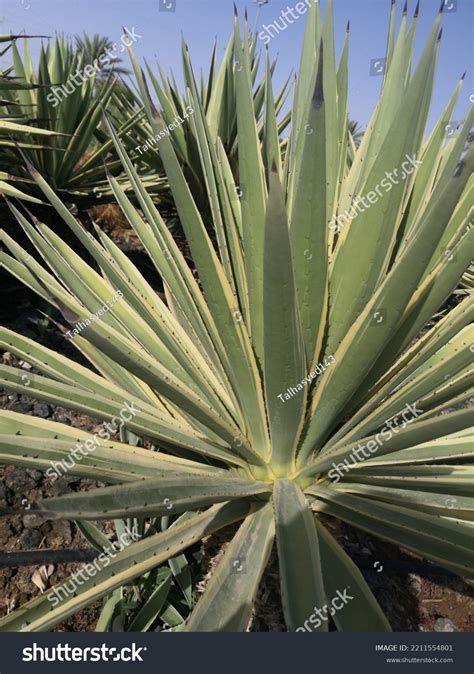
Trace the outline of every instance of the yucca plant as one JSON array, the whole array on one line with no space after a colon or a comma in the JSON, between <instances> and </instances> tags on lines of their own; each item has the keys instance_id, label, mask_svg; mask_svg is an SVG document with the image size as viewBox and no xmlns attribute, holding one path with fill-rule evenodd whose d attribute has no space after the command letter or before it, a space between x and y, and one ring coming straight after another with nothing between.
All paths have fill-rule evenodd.
<instances>
[{"instance_id":1,"label":"yucca plant","mask_svg":"<svg viewBox=\"0 0 474 674\"><path fill-rule=\"evenodd\" d=\"M20 104L15 98L20 90L31 90L38 87L38 85L22 82L12 75L13 66L0 70L0 105L2 109L0 116L0 194L5 194L11 197L18 198L34 203L41 203L38 199L23 192L11 183L34 182L28 179L16 177L12 173L12 162L18 164L9 153L5 151L7 148L44 149L41 145L41 137L56 135L53 131L45 129L35 128L28 125L29 119L22 113ZM18 35L0 35L0 44L7 46L0 51L0 56L4 55L12 46ZM34 140L27 136L34 136Z\"/></svg>"},{"instance_id":2,"label":"yucca plant","mask_svg":"<svg viewBox=\"0 0 474 674\"><path fill-rule=\"evenodd\" d=\"M468 269L463 276L461 280L460 286L458 290L458 294L472 294L474 291L474 266L472 263Z\"/></svg>"},{"instance_id":3,"label":"yucca plant","mask_svg":"<svg viewBox=\"0 0 474 674\"><path fill-rule=\"evenodd\" d=\"M155 568L136 578L128 585L116 588L110 595L105 597L95 628L98 632L136 631L180 629L184 624L186 616L195 604L195 593L193 585L193 576L197 576L201 551L190 555L180 554L169 559L167 564ZM146 521L140 517L114 521L115 543L98 528L89 522L77 522L82 535L97 549L99 563L101 555L110 556L110 551L128 547L133 542L180 524L187 518L187 513L177 517L163 516ZM56 606L63 597L53 591L49 597ZM74 576L67 580L69 585Z\"/></svg>"},{"instance_id":4,"label":"yucca plant","mask_svg":"<svg viewBox=\"0 0 474 674\"><path fill-rule=\"evenodd\" d=\"M187 116L194 114L193 99L188 92L195 86L198 99L206 118L211 139L215 142L219 137L227 156L230 168L235 177L238 173L238 154L236 100L236 86L239 63L233 59L234 47L234 33L226 44L222 61L218 63L217 42L213 46L207 77L202 74L197 85L194 79L189 50L186 42L182 40L182 50L184 93L180 91L173 74L169 78L158 63L155 71L147 62L146 70L150 83L150 88L159 104L164 127L175 126L170 135L177 158L181 165L198 207L206 219L211 207L205 185L206 179L203 171L198 139L193 125L186 124ZM160 152L161 139L157 141L154 126L155 107L144 88L140 86L135 95L135 105L130 104L130 90L118 89L116 95L120 110L128 109L133 110L144 109L145 115L128 132L124 140L129 153L142 174L165 175ZM245 15L244 30L244 42L249 58L253 96L253 108L259 136L263 135L265 101L268 73L260 74L261 54L257 51L258 36L250 30ZM284 132L290 121L290 110L283 114L282 110L290 92L290 76L275 97L278 137ZM160 191L160 212L173 211L173 202L166 184ZM140 66L130 45L128 49L133 70L139 83L143 83ZM266 66L271 77L276 67L276 59ZM280 140L284 149L287 140ZM120 123L120 113L116 119Z\"/></svg>"},{"instance_id":5,"label":"yucca plant","mask_svg":"<svg viewBox=\"0 0 474 674\"><path fill-rule=\"evenodd\" d=\"M12 45L13 68L18 85L14 91L7 88L3 102L9 114L20 114L28 124L29 132L47 135L41 145L28 144L22 148L30 162L47 178L49 183L66 199L82 207L96 204L99 196L104 201L110 191L105 176L104 159L108 158L110 171L117 175L121 170L121 163L107 155L114 149L111 139L98 132L104 108L108 105L115 86L113 68L107 80L96 87L97 72L87 58L87 52L76 51L68 39L58 35L53 43L42 46L37 69L33 66L30 54L28 40L24 40L23 58L15 41ZM4 161L8 161L12 167L11 172L19 178L25 178L24 163L19 156L15 144L11 143L11 151L5 148ZM138 110L128 116L124 110L118 131L119 135L124 133L135 124L140 115Z\"/></svg>"},{"instance_id":6,"label":"yucca plant","mask_svg":"<svg viewBox=\"0 0 474 674\"><path fill-rule=\"evenodd\" d=\"M169 136L160 141L161 156L196 270L192 273L115 132L109 129L141 208L138 212L114 178L109 176L111 188L164 283L165 299L155 293L139 271L102 231L90 236L32 166L34 180L97 263L91 267L46 226L10 206L46 264L41 264L4 233L1 240L10 249L0 259L9 271L58 308L71 327L63 332L96 369L88 369L12 331L1 329L0 345L39 370L25 384L18 369L0 365L1 386L109 421L126 403L137 411L125 427L152 445L148 448L111 441L95 443L92 434L80 433L98 446L73 464L70 473L102 480L110 486L39 501L34 508L46 518L82 521L186 514L175 526L132 543L67 599L54 606L44 594L0 621L1 630L46 631L85 605L145 575L203 538L225 529L230 539L185 627L186 631L239 631L247 629L256 593L276 540L284 617L289 631L326 631L330 618L341 631L383 631L391 629L362 574L340 544L329 521L340 520L440 564L462 576L473 577L472 411L464 406L472 390L473 300L469 296L427 330L423 329L456 286L470 262L474 232L467 226L472 208L472 148L459 163L472 110L457 138L446 141L442 127L455 105L459 86L435 128L424 138L439 43L441 14L436 19L416 69L411 68L416 19L408 26L406 11L395 40L395 7L391 13L385 78L379 101L352 163L347 158L347 35L339 68L335 67L331 2L323 25L317 3L309 11L285 161L281 159L271 81L267 65L264 129L260 140L254 114L249 50L235 20L236 103L239 174L236 184L219 136L213 137L193 75L188 92L195 113L189 118L197 144L213 219L203 222ZM0 413L0 458L6 463L45 469L69 456L78 436L77 429L5 411ZM330 224L356 203L356 196L371 194L408 157L416 157L412 171L338 230ZM154 132L163 130L163 118L153 111ZM328 607L349 588L338 611ZM145 77L137 72L140 90L146 95Z\"/></svg>"}]
</instances>

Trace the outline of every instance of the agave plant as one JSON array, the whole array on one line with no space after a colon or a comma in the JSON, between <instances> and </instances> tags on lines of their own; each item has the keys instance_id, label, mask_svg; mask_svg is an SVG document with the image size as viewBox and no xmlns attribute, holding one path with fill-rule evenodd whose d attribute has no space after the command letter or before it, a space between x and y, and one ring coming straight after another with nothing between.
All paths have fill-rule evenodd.
<instances>
[{"instance_id":1,"label":"agave plant","mask_svg":"<svg viewBox=\"0 0 474 674\"><path fill-rule=\"evenodd\" d=\"M235 19L236 104L239 183L235 182L220 136L214 137L193 75L189 77L189 99L195 111L189 120L197 144L211 210L209 223L202 218L169 136L160 140L161 156L196 270L192 273L115 132L109 129L141 208L138 212L112 175L109 185L163 281L165 297L156 294L138 270L102 231L90 236L37 171L29 166L36 184L96 261L92 268L44 224L10 206L45 264L27 255L14 240L2 233L2 241L9 250L0 260L9 271L60 310L70 327L63 333L94 366L94 371L11 331L1 329L0 346L34 366L27 386L17 368L0 365L0 385L108 421L127 403L136 412L125 428L151 445L147 448L80 435L95 447L73 463L70 473L107 482L109 486L42 500L34 506L45 518L81 521L185 515L172 527L132 543L70 596L54 606L44 594L0 621L1 630L46 631L84 606L145 575L205 537L226 529L229 541L184 628L188 631L241 631L247 629L256 593L276 541L284 617L289 631L326 631L330 615L341 631L382 631L391 629L369 587L328 523L338 519L467 577L473 577L472 412L464 404L472 393L473 296L467 297L429 329L424 328L469 267L474 233L467 225L472 208L472 148L459 163L472 111L456 139L447 141L441 127L454 108L460 84L435 128L424 138L439 43L441 14L436 19L416 68L412 64L416 19L409 25L405 11L397 37L392 7L385 78L379 101L352 163L347 158L347 34L339 68L335 67L331 1L323 24L316 3L309 10L287 148L282 162L268 61L262 137L256 125L251 82L251 53ZM68 457L78 438L76 429L6 411L0 413L0 458L6 463L45 469ZM379 196L338 230L330 224L366 194ZM416 157L404 177L380 195L377 187L409 157ZM351 588L340 611L330 610L333 598ZM164 119L152 112L153 132L162 132ZM144 74L137 72L139 88L146 95Z\"/></svg>"},{"instance_id":2,"label":"agave plant","mask_svg":"<svg viewBox=\"0 0 474 674\"><path fill-rule=\"evenodd\" d=\"M62 36L57 36L55 42L42 47L36 72L32 62L27 39L24 40L24 52L22 57L15 41L11 44L16 86L14 91L11 87L6 88L4 104L8 113L20 115L28 125L28 133L45 135L42 145L23 145L23 151L27 158L69 202L88 205L97 203L98 197L106 199L109 187L105 177L104 158L109 158L109 170L116 174L121 171L121 162L111 160L109 155L113 147L112 139L98 133L103 111L107 106L114 91L115 82L112 71L107 80L96 87L97 72L87 58L87 52L75 51L71 43ZM18 154L15 144L11 142L9 148L5 146L4 160L12 166L11 172L19 179L29 178L24 171L24 162ZM138 110L128 116L123 112L119 134L124 133L135 124L140 115Z\"/></svg>"},{"instance_id":3,"label":"agave plant","mask_svg":"<svg viewBox=\"0 0 474 674\"><path fill-rule=\"evenodd\" d=\"M463 276L461 280L460 286L457 292L459 294L472 294L474 291L474 266L472 263Z\"/></svg>"},{"instance_id":4,"label":"agave plant","mask_svg":"<svg viewBox=\"0 0 474 674\"><path fill-rule=\"evenodd\" d=\"M205 185L206 181L199 152L199 143L193 126L182 123L194 112L192 97L188 93L193 86L197 86L197 96L205 114L210 135L214 143L219 138L225 150L233 176L238 176L238 153L236 105L236 84L240 64L233 59L234 49L234 34L232 34L226 45L221 63L217 61L217 41L212 50L207 79L201 74L198 86L196 84L188 47L183 39L182 48L184 94L181 93L173 74L168 78L159 63L155 72L147 62L146 71L150 81L150 88L159 104L161 116L165 127L175 126L171 136L177 158L183 167L184 174L199 208L206 218L211 207ZM154 126L155 108L143 83L140 66L134 54L132 45L128 49L133 70L140 85L136 93L134 104L130 102L130 90L117 90L118 108L131 110L144 109L145 115L128 132L125 139L126 145L141 173L150 171L154 174L164 175L163 162L160 155L160 140L156 140ZM260 76L261 54L257 51L258 41L257 35L249 30L246 15L244 26L244 44L249 54L254 111L259 137L263 135L267 74ZM282 110L289 94L291 77L288 77L275 98L275 109L278 119L277 126L279 139L289 123L291 114ZM169 207L166 190L160 192L160 212L173 207L172 198ZM268 66L271 76L276 68L276 59ZM280 140L283 149L287 140ZM121 122L118 114L117 123Z\"/></svg>"},{"instance_id":5,"label":"agave plant","mask_svg":"<svg viewBox=\"0 0 474 674\"><path fill-rule=\"evenodd\" d=\"M195 595L193 587L193 576L197 574L201 551L188 556L181 554L168 560L167 564L153 569L136 578L128 585L116 588L109 596L105 597L95 628L97 632L137 631L179 629L184 625L185 617L195 604ZM148 521L138 518L114 520L115 538L114 542L97 527L88 522L77 522L82 535L98 550L97 561L102 564L116 552L127 547L133 542L180 524L188 516L184 514L177 518L167 516L152 519ZM52 605L57 605L64 597L57 588L49 595ZM63 591L74 579L74 575L62 587Z\"/></svg>"},{"instance_id":6,"label":"agave plant","mask_svg":"<svg viewBox=\"0 0 474 674\"><path fill-rule=\"evenodd\" d=\"M22 113L19 102L15 98L15 92L35 89L38 85L20 81L12 75L12 66L0 71L0 91L2 96L9 95L9 99L1 97L0 106L7 111L0 113L0 146L2 153L0 164L0 194L5 194L11 197L18 198L34 203L41 203L38 199L27 194L10 183L15 182L32 182L31 180L17 177L12 174L12 159L6 149L19 147L25 149L45 149L40 143L41 136L51 136L56 135L54 131L32 127L28 125L29 120ZM0 35L0 44L8 44L0 52L1 57L11 48L14 41L20 37L12 35ZM36 143L32 142L31 138L24 137L35 136ZM18 160L13 163L18 164Z\"/></svg>"}]
</instances>

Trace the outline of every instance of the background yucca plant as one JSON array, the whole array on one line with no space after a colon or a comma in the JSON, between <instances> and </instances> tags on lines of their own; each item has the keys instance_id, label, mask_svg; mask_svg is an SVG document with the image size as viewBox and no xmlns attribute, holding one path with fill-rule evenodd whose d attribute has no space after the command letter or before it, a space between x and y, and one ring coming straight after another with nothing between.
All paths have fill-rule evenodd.
<instances>
[{"instance_id":1,"label":"background yucca plant","mask_svg":"<svg viewBox=\"0 0 474 674\"><path fill-rule=\"evenodd\" d=\"M158 63L155 71L148 63L146 69L151 89L159 103L161 116L165 127L185 118L185 112L193 111L193 98L189 93L193 87L206 118L211 139L215 143L219 137L228 159L230 169L234 176L238 175L238 153L236 99L237 74L240 64L234 60L234 33L226 44L222 61L218 62L216 42L213 48L206 79L202 73L198 84L194 78L188 46L183 39L182 46L183 76L184 86L181 92L172 73L169 78ZM154 105L149 98L141 73L141 68L130 46L129 53L134 73L140 86L136 92L130 88L117 90L117 109L144 110L145 114L140 119L127 133L124 139L128 152L141 174L165 175L163 163L159 151L159 142L148 147L144 144L156 135L154 119L156 113ZM210 218L211 205L209 201L198 139L193 125L180 123L172 132L171 139L175 152L199 209L206 219ZM275 70L276 60L271 63L263 77L259 74L261 55L257 50L258 36L250 30L245 16L244 27L244 43L249 55L249 66L253 92L253 107L259 138L263 136L265 102L268 79ZM275 113L278 118L277 127L279 139L288 126L291 115L290 110L283 114L282 110L290 92L291 75L275 97ZM160 210L162 214L175 215L174 202L167 185L160 192ZM281 143L284 148L287 141L283 138ZM120 112L116 118L120 122Z\"/></svg>"},{"instance_id":2,"label":"background yucca plant","mask_svg":"<svg viewBox=\"0 0 474 674\"><path fill-rule=\"evenodd\" d=\"M194 577L199 573L199 561L202 555L200 550L192 554L180 554L167 560L167 563L153 569L134 579L132 583L117 588L109 595L105 597L95 628L96 632L141 631L180 630L184 625L186 617L195 604ZM186 513L178 517L165 516L150 519L136 518L114 520L116 548L126 547L136 540L164 531L185 521L189 515ZM113 541L97 527L89 522L76 522L84 537L94 546L98 554L109 554ZM52 603L56 605L59 601L57 596Z\"/></svg>"},{"instance_id":3,"label":"background yucca plant","mask_svg":"<svg viewBox=\"0 0 474 674\"><path fill-rule=\"evenodd\" d=\"M30 119L23 114L20 104L16 99L18 90L31 90L39 86L34 84L21 81L12 74L13 65L0 71L0 106L2 110L0 114L0 194L5 194L11 197L19 198L34 203L40 203L37 198L27 195L12 183L34 183L30 179L17 177L12 174L12 166L19 165L19 157L5 150L12 149L19 147L25 149L41 149L41 137L54 135L53 131L29 126ZM0 44L6 45L0 52L1 57L11 49L13 42L21 36L5 35L0 35Z\"/></svg>"},{"instance_id":4,"label":"background yucca plant","mask_svg":"<svg viewBox=\"0 0 474 674\"><path fill-rule=\"evenodd\" d=\"M97 85L95 75L77 81L73 79L74 74L92 64L88 59L88 52L75 49L69 40L60 35L51 43L41 47L37 72L33 66L27 39L24 39L23 58L14 40L11 46L16 88L9 87L3 92L5 97L3 103L9 114L19 114L28 125L29 133L46 135L41 145L36 144L23 145L23 151L28 160L46 177L51 186L70 202L77 203L79 207L95 205L99 196L104 200L110 191L105 175L104 158L109 159L109 171L116 174L122 171L120 161L109 156L114 144L99 128L103 112L115 91L115 80L113 68L109 71L109 77ZM11 166L11 172L19 178L29 177L24 168L24 162L12 141L5 146L2 159ZM118 129L119 134L126 132L136 121L141 113L123 110Z\"/></svg>"},{"instance_id":5,"label":"background yucca plant","mask_svg":"<svg viewBox=\"0 0 474 674\"><path fill-rule=\"evenodd\" d=\"M339 519L466 576L473 577L472 411L458 407L472 395L473 295L469 295L428 330L423 330L469 266L474 235L471 227L473 150L462 156L472 110L457 137L446 142L442 127L455 105L459 86L434 130L424 138L439 43L441 14L437 16L416 69L411 67L416 18L409 26L405 12L397 37L392 9L387 52L387 71L379 101L353 162L347 157L347 36L338 70L335 66L331 2L323 25L316 4L309 11L287 149L282 161L268 61L263 130L260 138L254 112L249 49L235 20L234 61L243 66L236 70L238 183L219 136L213 135L191 70L188 97L195 111L189 120L198 148L212 219L204 222L169 137L160 140L160 153L198 276L193 275L116 134L109 130L141 208L137 211L113 176L109 178L112 191L164 282L165 300L156 294L135 267L102 231L92 238L66 208L42 176L30 166L36 184L96 261L92 268L46 226L10 207L46 264L40 264L4 233L1 238L11 254L1 253L1 264L59 309L76 332L70 340L95 368L95 372L6 329L0 331L0 345L41 371L26 386L18 369L0 366L1 386L108 420L128 401L139 410L126 428L153 443L155 451L121 442L106 442L74 465L70 473L102 480L111 486L40 501L35 508L46 517L84 521L186 514L176 525L131 544L70 598L53 607L46 595L35 599L1 621L2 630L46 631L85 605L141 577L206 536L241 521L186 624L187 631L238 631L247 629L256 593L276 539L284 615L288 629L328 630L328 622L309 619L349 585L352 600L332 617L339 631L382 631L391 629L362 575L326 526L328 517ZM9 412L0 412L0 456L4 462L45 469L68 454L78 435L74 428ZM406 180L397 183L337 233L330 223L410 156L420 161ZM360 444L377 448L373 456L354 463L338 483L331 476L333 465L350 459ZM124 297L98 320L88 319L119 290ZM408 403L419 411L408 424L397 419ZM149 104L154 133L163 129L164 120ZM318 377L308 376L320 361L327 366ZM147 96L145 77L137 71L139 90ZM206 229L213 227L215 247ZM381 434L388 421L393 432Z\"/></svg>"},{"instance_id":6,"label":"background yucca plant","mask_svg":"<svg viewBox=\"0 0 474 674\"><path fill-rule=\"evenodd\" d=\"M461 279L460 287L457 293L464 294L472 294L474 291L474 266L472 263Z\"/></svg>"}]
</instances>

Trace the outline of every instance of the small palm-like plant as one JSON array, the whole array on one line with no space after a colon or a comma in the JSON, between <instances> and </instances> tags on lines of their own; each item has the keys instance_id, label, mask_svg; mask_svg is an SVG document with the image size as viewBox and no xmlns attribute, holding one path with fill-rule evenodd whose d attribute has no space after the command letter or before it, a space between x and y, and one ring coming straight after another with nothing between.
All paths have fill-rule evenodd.
<instances>
[{"instance_id":1,"label":"small palm-like plant","mask_svg":"<svg viewBox=\"0 0 474 674\"><path fill-rule=\"evenodd\" d=\"M129 71L121 65L122 59L116 56L106 59L100 57L115 51L116 45L108 38L99 34L94 34L91 38L85 33L82 35L74 35L74 41L77 52L84 55L86 62L91 64L98 60L102 67L101 67L97 74L99 79L106 77L113 69L114 75L120 75L127 74Z\"/></svg>"},{"instance_id":2,"label":"small palm-like plant","mask_svg":"<svg viewBox=\"0 0 474 674\"><path fill-rule=\"evenodd\" d=\"M310 8L292 116L291 133L282 162L268 62L266 73L265 121L261 141L255 120L248 45L241 41L236 19L234 44L239 182L235 182L221 141L212 136L194 77L189 78L193 115L189 118L198 148L213 220L204 223L168 135L160 140L160 153L194 263L194 276L111 127L115 144L141 208L137 212L113 176L110 187L163 280L165 299L157 295L135 267L104 233L90 236L36 171L30 168L38 186L96 261L90 267L49 228L11 207L50 271L3 233L2 265L59 309L71 326L66 335L95 368L95 372L6 329L0 331L0 345L41 371L24 381L18 369L0 365L1 386L106 420L118 415L125 404L136 409L127 430L151 443L151 448L97 439L67 426L9 412L0 413L0 456L4 462L45 469L69 456L77 440L95 447L73 463L70 473L109 482L107 487L46 499L35 505L45 518L84 521L185 515L170 528L130 544L67 598L53 605L46 594L30 602L1 621L2 630L46 631L85 605L141 577L210 534L240 521L186 625L188 631L245 631L258 587L276 540L284 616L289 630L327 630L330 601L350 588L345 604L332 616L338 630L379 631L391 629L364 578L326 525L333 517L430 559L461 575L473 577L472 413L461 406L470 396L474 305L470 295L426 331L422 331L469 267L474 233L468 226L472 206L472 149L459 164L473 112L457 136L446 143L443 120L451 118L459 86L436 128L424 139L439 41L439 14L413 74L411 68L416 18L409 27L405 13L395 42L393 8L387 53L387 72L379 101L353 163L347 159L347 37L339 69L335 67L331 2L323 25L317 3ZM338 229L330 226L335 218L350 211L364 194L371 204ZM164 128L162 117L150 109L156 134ZM137 73L141 93L148 102L144 75ZM387 171L396 179L380 194ZM403 181L394 173L409 158Z\"/></svg>"},{"instance_id":3,"label":"small palm-like plant","mask_svg":"<svg viewBox=\"0 0 474 674\"><path fill-rule=\"evenodd\" d=\"M358 145L359 146L361 141L363 137L363 131L358 122L354 120L349 121L349 126L348 130L357 149Z\"/></svg>"}]
</instances>

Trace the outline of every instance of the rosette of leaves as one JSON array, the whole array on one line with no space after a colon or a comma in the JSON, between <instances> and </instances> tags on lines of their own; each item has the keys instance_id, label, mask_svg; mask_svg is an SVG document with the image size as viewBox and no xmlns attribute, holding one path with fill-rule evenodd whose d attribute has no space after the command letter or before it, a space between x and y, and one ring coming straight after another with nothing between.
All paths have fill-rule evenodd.
<instances>
[{"instance_id":1,"label":"rosette of leaves","mask_svg":"<svg viewBox=\"0 0 474 674\"><path fill-rule=\"evenodd\" d=\"M121 162L114 155L112 139L99 131L104 109L108 106L115 87L115 76L112 68L107 79L96 86L97 70L87 60L86 52L76 51L67 39L58 35L53 42L41 47L37 70L33 65L27 40L25 38L22 57L15 41L11 43L14 79L9 81L15 85L2 88L4 110L11 116L19 116L27 126L27 134L43 136L41 144L31 142L20 146L25 157L45 176L52 187L56 190L70 203L75 203L81 208L97 204L99 196L103 202L111 192L105 176L104 159L108 160L109 171L117 176L122 170ZM29 176L24 167L24 161L15 142L11 141L2 144L2 161L10 166L10 173L18 180L30 182L27 193L36 198L38 193L35 183L29 180ZM123 110L117 132L122 135L135 124L140 116L140 111L127 111Z\"/></svg>"},{"instance_id":2,"label":"rosette of leaves","mask_svg":"<svg viewBox=\"0 0 474 674\"><path fill-rule=\"evenodd\" d=\"M474 233L468 226L472 208L474 151L461 156L473 114L472 109L456 138L446 139L443 120L451 118L461 83L434 128L424 136L441 33L439 13L416 66L412 62L417 17L409 24L406 11L395 36L395 6L391 13L386 72L379 101L352 163L347 157L347 34L338 68L335 64L331 1L323 24L316 3L309 11L287 149L282 162L268 59L266 64L265 113L261 138L255 121L249 51L241 42L237 17L235 23L236 102L239 181L237 185L220 138L212 135L194 76L190 77L191 125L197 144L213 219L204 222L169 137L160 140L162 160L196 270L192 273L116 134L109 129L141 208L138 212L112 175L110 186L164 283L164 298L155 293L139 271L102 231L90 236L36 170L29 168L41 191L95 259L91 267L49 229L12 205L12 210L44 262L28 257L16 242L2 233L1 264L61 311L69 326L63 331L95 369L85 368L23 336L2 329L0 345L38 370L26 387L17 368L0 365L1 386L102 419L112 419L127 401L138 409L126 428L149 443L148 448L105 441L72 467L71 473L105 481L109 486L42 500L35 509L46 518L85 521L191 513L173 527L131 544L71 598L54 607L42 596L0 621L2 630L46 631L80 608L150 572L207 536L239 522L185 627L187 631L240 631L248 628L254 600L274 544L277 548L283 610L288 631L328 630L329 620L311 621L316 609L326 609L338 591L350 586L351 601L331 617L341 631L382 631L391 629L368 584L327 523L338 519L472 579L474 571L472 410L465 406L472 395L473 300L468 296L433 324L429 323L469 267ZM79 432L66 426L4 411L0 415L0 455L2 462L44 469L67 455ZM369 205L338 232L332 225L335 217L350 210L356 196L372 194ZM405 176L379 194L378 185L411 157ZM163 130L163 118L152 113L155 133ZM331 360L331 364L315 378L316 364ZM147 84L140 71L137 82L145 97ZM119 289L124 297L102 311ZM417 412L410 418L400 416L409 404ZM348 466L338 481L333 471L339 465ZM297 393L284 396L291 385Z\"/></svg>"},{"instance_id":3,"label":"rosette of leaves","mask_svg":"<svg viewBox=\"0 0 474 674\"><path fill-rule=\"evenodd\" d=\"M22 82L12 74L13 65L0 71L0 151L0 193L34 203L41 203L38 199L27 194L12 183L33 183L30 179L18 177L12 174L12 166L20 163L18 159L7 151L18 147L25 149L41 149L46 147L41 145L41 137L50 137L56 134L53 131L29 126L29 120L23 113L18 99L18 92L37 88L36 84ZM0 44L7 46L0 51L1 57L12 47L13 42L21 36L11 35L0 35Z\"/></svg>"}]
</instances>

